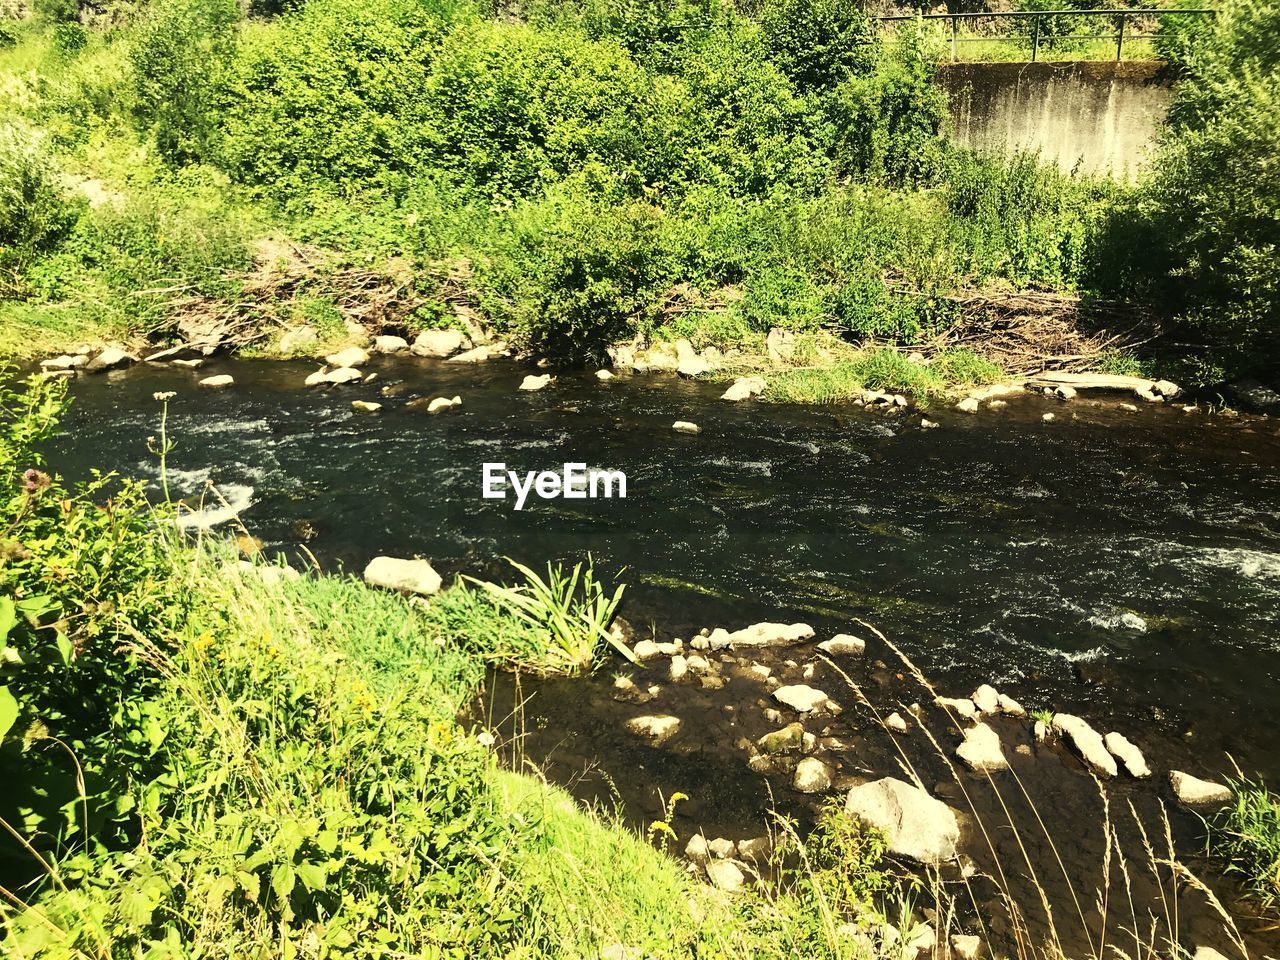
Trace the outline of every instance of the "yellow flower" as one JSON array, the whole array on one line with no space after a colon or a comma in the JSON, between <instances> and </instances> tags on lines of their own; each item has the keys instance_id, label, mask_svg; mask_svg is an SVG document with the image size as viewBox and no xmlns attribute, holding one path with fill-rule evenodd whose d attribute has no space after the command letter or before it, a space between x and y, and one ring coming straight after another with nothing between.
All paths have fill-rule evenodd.
<instances>
[{"instance_id":1,"label":"yellow flower","mask_svg":"<svg viewBox=\"0 0 1280 960\"><path fill-rule=\"evenodd\" d=\"M193 645L197 652L203 653L214 645L214 639L211 633L206 631L196 638Z\"/></svg>"}]
</instances>

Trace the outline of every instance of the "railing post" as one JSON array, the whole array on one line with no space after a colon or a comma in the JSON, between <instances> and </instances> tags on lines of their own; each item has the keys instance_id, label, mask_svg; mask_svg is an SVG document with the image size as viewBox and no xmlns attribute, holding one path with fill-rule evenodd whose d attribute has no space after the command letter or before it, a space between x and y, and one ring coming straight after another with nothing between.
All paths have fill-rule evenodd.
<instances>
[{"instance_id":1,"label":"railing post","mask_svg":"<svg viewBox=\"0 0 1280 960\"><path fill-rule=\"evenodd\" d=\"M958 17L952 15L950 19L951 27L951 59L954 63L958 59L957 50Z\"/></svg>"},{"instance_id":2,"label":"railing post","mask_svg":"<svg viewBox=\"0 0 1280 960\"><path fill-rule=\"evenodd\" d=\"M1119 18L1119 24L1117 37L1116 54L1116 62L1120 61L1122 57L1122 48L1124 37L1124 33L1126 18L1122 14Z\"/></svg>"},{"instance_id":3,"label":"railing post","mask_svg":"<svg viewBox=\"0 0 1280 960\"><path fill-rule=\"evenodd\" d=\"M1040 30L1040 15L1035 15L1032 19L1033 24L1032 51L1031 60L1033 63L1037 61Z\"/></svg>"}]
</instances>

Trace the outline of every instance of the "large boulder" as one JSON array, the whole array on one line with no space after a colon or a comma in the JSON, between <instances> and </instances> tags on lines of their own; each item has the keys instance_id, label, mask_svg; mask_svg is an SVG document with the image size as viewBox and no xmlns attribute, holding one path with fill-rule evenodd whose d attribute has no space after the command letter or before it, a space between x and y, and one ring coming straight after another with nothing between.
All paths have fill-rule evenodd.
<instances>
[{"instance_id":1,"label":"large boulder","mask_svg":"<svg viewBox=\"0 0 1280 960\"><path fill-rule=\"evenodd\" d=\"M84 365L83 369L87 372L92 373L103 372L120 368L137 362L137 357L117 347L106 347Z\"/></svg>"},{"instance_id":2,"label":"large boulder","mask_svg":"<svg viewBox=\"0 0 1280 960\"><path fill-rule=\"evenodd\" d=\"M920 788L895 778L885 778L850 789L844 810L885 835L890 853L909 858L926 865L936 865L956 858L961 837L961 824L956 811Z\"/></svg>"},{"instance_id":3,"label":"large boulder","mask_svg":"<svg viewBox=\"0 0 1280 960\"><path fill-rule=\"evenodd\" d=\"M449 358L470 347L470 342L465 334L456 330L428 330L419 334L411 347L412 352L417 356L440 359Z\"/></svg>"},{"instance_id":4,"label":"large boulder","mask_svg":"<svg viewBox=\"0 0 1280 960\"><path fill-rule=\"evenodd\" d=\"M440 576L426 559L403 559L386 556L377 556L365 568L363 575L365 582L371 585L406 593L429 596L438 592L443 581Z\"/></svg>"},{"instance_id":5,"label":"large boulder","mask_svg":"<svg viewBox=\"0 0 1280 960\"><path fill-rule=\"evenodd\" d=\"M783 328L775 327L770 329L766 339L766 348L769 359L776 362L788 362L792 360L796 347L796 335L791 331Z\"/></svg>"},{"instance_id":6,"label":"large boulder","mask_svg":"<svg viewBox=\"0 0 1280 960\"><path fill-rule=\"evenodd\" d=\"M410 348L407 340L399 336L387 335L381 335L374 338L374 351L381 354L394 354L402 352Z\"/></svg>"},{"instance_id":7,"label":"large boulder","mask_svg":"<svg viewBox=\"0 0 1280 960\"><path fill-rule=\"evenodd\" d=\"M1080 717L1060 713L1054 715L1051 725L1055 733L1066 739L1089 767L1100 776L1113 777L1117 775L1118 769L1115 759L1107 749L1102 736Z\"/></svg>"}]
</instances>

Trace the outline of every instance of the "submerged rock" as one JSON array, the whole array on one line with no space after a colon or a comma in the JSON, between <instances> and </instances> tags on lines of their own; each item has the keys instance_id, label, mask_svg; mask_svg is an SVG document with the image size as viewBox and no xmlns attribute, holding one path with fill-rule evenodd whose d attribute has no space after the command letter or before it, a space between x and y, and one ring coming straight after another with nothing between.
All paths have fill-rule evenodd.
<instances>
[{"instance_id":1,"label":"submerged rock","mask_svg":"<svg viewBox=\"0 0 1280 960\"><path fill-rule=\"evenodd\" d=\"M669 739L678 731L681 722L678 717L667 715L648 715L630 719L625 726L631 732L645 737L655 745L659 745Z\"/></svg>"},{"instance_id":2,"label":"submerged rock","mask_svg":"<svg viewBox=\"0 0 1280 960\"><path fill-rule=\"evenodd\" d=\"M955 406L955 409L960 412L972 414L976 413L979 408L979 401L972 397L966 397L958 402Z\"/></svg>"},{"instance_id":3,"label":"submerged rock","mask_svg":"<svg viewBox=\"0 0 1280 960\"><path fill-rule=\"evenodd\" d=\"M984 722L964 732L964 740L956 751L956 756L971 769L977 772L988 772L1006 769L1009 765L1004 755L998 734Z\"/></svg>"},{"instance_id":4,"label":"submerged rock","mask_svg":"<svg viewBox=\"0 0 1280 960\"><path fill-rule=\"evenodd\" d=\"M866 642L856 636L845 634L838 634L819 644L818 649L831 656L843 655L862 656L865 652Z\"/></svg>"},{"instance_id":5,"label":"submerged rock","mask_svg":"<svg viewBox=\"0 0 1280 960\"><path fill-rule=\"evenodd\" d=\"M1112 777L1117 776L1118 770L1115 760L1107 749L1100 734L1080 717L1060 713L1054 715L1051 725L1055 733L1067 739L1087 765L1096 773L1103 776Z\"/></svg>"},{"instance_id":6,"label":"submerged rock","mask_svg":"<svg viewBox=\"0 0 1280 960\"><path fill-rule=\"evenodd\" d=\"M820 690L804 685L790 685L780 687L771 694L775 700L801 713L807 713L819 710L827 706L830 702L826 694Z\"/></svg>"},{"instance_id":7,"label":"submerged rock","mask_svg":"<svg viewBox=\"0 0 1280 960\"><path fill-rule=\"evenodd\" d=\"M956 813L951 807L916 786L897 779L888 777L850 789L844 810L885 835L889 852L928 865L934 865L955 859L961 837L961 825Z\"/></svg>"},{"instance_id":8,"label":"submerged rock","mask_svg":"<svg viewBox=\"0 0 1280 960\"><path fill-rule=\"evenodd\" d=\"M1183 805L1192 808L1224 805L1232 800L1233 794L1229 787L1214 782L1201 779L1180 771L1171 771L1170 776L1171 785L1178 800Z\"/></svg>"},{"instance_id":9,"label":"submerged rock","mask_svg":"<svg viewBox=\"0 0 1280 960\"><path fill-rule=\"evenodd\" d=\"M550 374L543 374L541 375L526 375L519 386L518 390L527 391L536 391L541 390L548 386L551 382L552 378Z\"/></svg>"},{"instance_id":10,"label":"submerged rock","mask_svg":"<svg viewBox=\"0 0 1280 960\"><path fill-rule=\"evenodd\" d=\"M1104 744L1110 753L1123 764L1127 772L1135 778L1144 778L1151 775L1151 771L1140 749L1121 734L1113 731L1104 736Z\"/></svg>"},{"instance_id":11,"label":"submerged rock","mask_svg":"<svg viewBox=\"0 0 1280 960\"><path fill-rule=\"evenodd\" d=\"M458 395L452 398L439 397L431 399L426 408L427 414L435 414L449 410L462 405L461 399Z\"/></svg>"},{"instance_id":12,"label":"submerged rock","mask_svg":"<svg viewBox=\"0 0 1280 960\"><path fill-rule=\"evenodd\" d=\"M829 766L815 757L805 757L797 765L793 779L793 785L796 790L806 793L815 793L827 790L831 787L832 777L832 772Z\"/></svg>"},{"instance_id":13,"label":"submerged rock","mask_svg":"<svg viewBox=\"0 0 1280 960\"><path fill-rule=\"evenodd\" d=\"M200 380L198 385L203 388L210 389L220 389L229 387L234 385L234 378L229 375L218 375L209 377Z\"/></svg>"},{"instance_id":14,"label":"submerged rock","mask_svg":"<svg viewBox=\"0 0 1280 960\"><path fill-rule=\"evenodd\" d=\"M374 402L359 400L354 400L351 405L354 412L365 414L375 414L382 410L382 404Z\"/></svg>"},{"instance_id":15,"label":"submerged rock","mask_svg":"<svg viewBox=\"0 0 1280 960\"><path fill-rule=\"evenodd\" d=\"M700 427L692 422L684 421L675 421L672 426L673 431L686 434L696 435L701 432Z\"/></svg>"},{"instance_id":16,"label":"submerged rock","mask_svg":"<svg viewBox=\"0 0 1280 960\"><path fill-rule=\"evenodd\" d=\"M364 569L363 578L370 585L418 595L429 596L438 592L443 580L426 559L403 559L386 556L377 556Z\"/></svg>"},{"instance_id":17,"label":"submerged rock","mask_svg":"<svg viewBox=\"0 0 1280 960\"><path fill-rule=\"evenodd\" d=\"M419 333L410 349L413 354L422 357L440 359L450 358L472 345L465 333L455 330L429 330Z\"/></svg>"},{"instance_id":18,"label":"submerged rock","mask_svg":"<svg viewBox=\"0 0 1280 960\"><path fill-rule=\"evenodd\" d=\"M171 361L172 365L193 370L198 369L204 365L206 361L201 358L194 358L192 359L175 359Z\"/></svg>"},{"instance_id":19,"label":"submerged rock","mask_svg":"<svg viewBox=\"0 0 1280 960\"><path fill-rule=\"evenodd\" d=\"M720 398L724 401L740 402L762 394L766 387L765 379L758 377L738 377Z\"/></svg>"}]
</instances>

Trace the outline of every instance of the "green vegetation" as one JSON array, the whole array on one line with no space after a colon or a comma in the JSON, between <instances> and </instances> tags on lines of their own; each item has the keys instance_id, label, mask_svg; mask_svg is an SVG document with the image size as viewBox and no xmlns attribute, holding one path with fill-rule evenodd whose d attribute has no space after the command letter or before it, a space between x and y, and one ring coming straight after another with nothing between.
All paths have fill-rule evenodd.
<instances>
[{"instance_id":1,"label":"green vegetation","mask_svg":"<svg viewBox=\"0 0 1280 960\"><path fill-rule=\"evenodd\" d=\"M1235 800L1208 819L1208 845L1210 852L1227 862L1229 872L1235 873L1256 897L1269 906L1280 904L1280 799L1262 784L1243 780L1232 785Z\"/></svg>"},{"instance_id":2,"label":"green vegetation","mask_svg":"<svg viewBox=\"0 0 1280 960\"><path fill-rule=\"evenodd\" d=\"M790 368L772 376L768 383L766 399L799 403L833 403L855 396L862 390L907 391L924 402L957 389L992 383L1000 379L1003 373L998 366L966 350L942 351L929 362L914 362L897 350L881 348L855 352L850 358L808 368Z\"/></svg>"}]
</instances>

